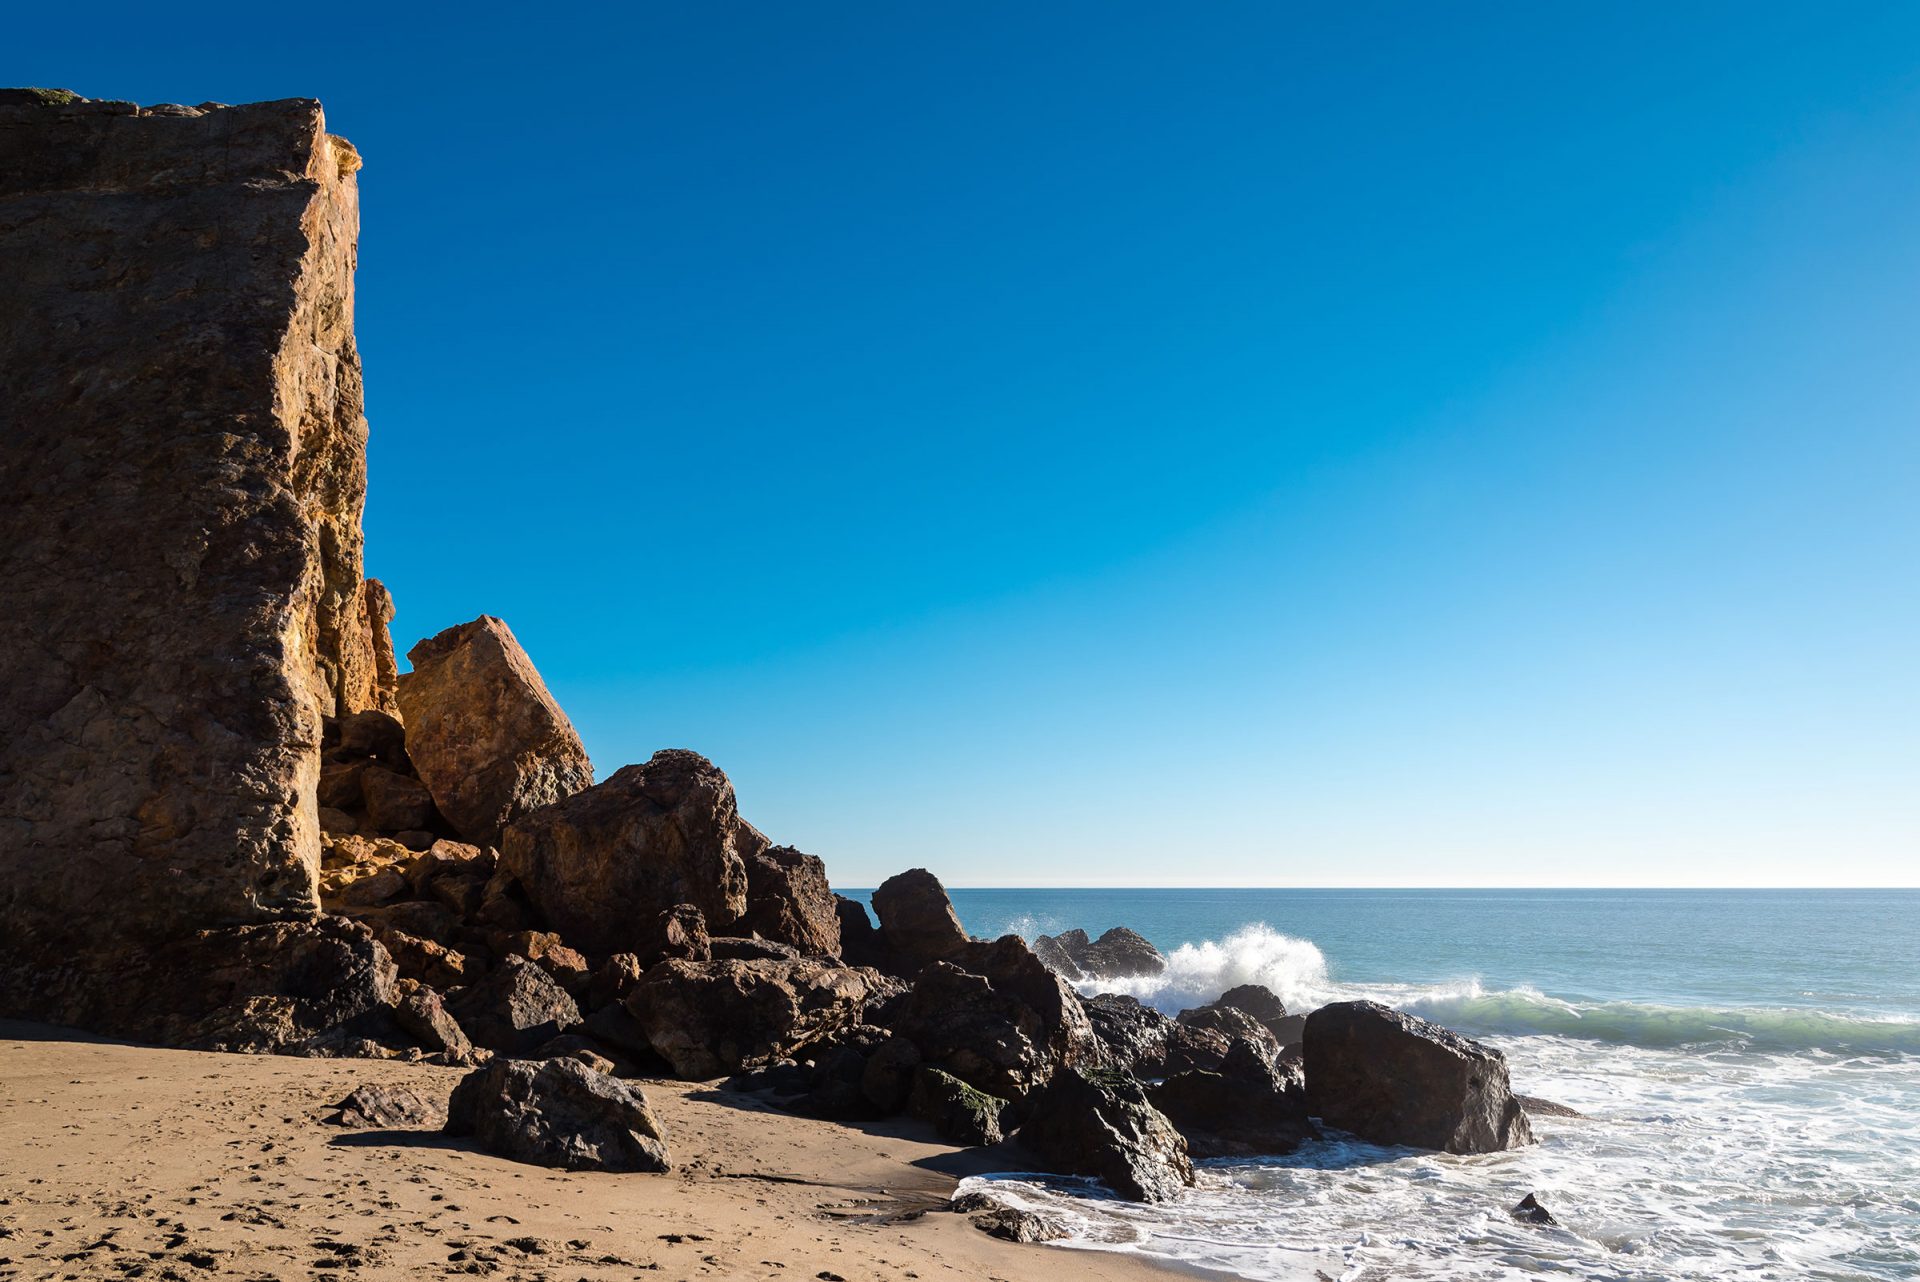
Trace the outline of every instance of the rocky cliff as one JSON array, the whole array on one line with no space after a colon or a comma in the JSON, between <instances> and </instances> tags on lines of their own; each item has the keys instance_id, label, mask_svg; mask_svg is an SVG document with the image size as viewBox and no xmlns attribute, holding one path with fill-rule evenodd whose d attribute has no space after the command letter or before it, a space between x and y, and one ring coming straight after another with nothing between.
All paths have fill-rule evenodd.
<instances>
[{"instance_id":1,"label":"rocky cliff","mask_svg":"<svg viewBox=\"0 0 1920 1282\"><path fill-rule=\"evenodd\" d=\"M75 944L174 938L197 929L314 915L320 844L315 799L323 715L392 708L395 678L385 589L364 579L360 519L366 484L361 372L352 330L359 155L327 131L319 103L304 98L243 106L149 107L17 89L0 92L0 690L0 952L48 961Z\"/></svg>"}]
</instances>

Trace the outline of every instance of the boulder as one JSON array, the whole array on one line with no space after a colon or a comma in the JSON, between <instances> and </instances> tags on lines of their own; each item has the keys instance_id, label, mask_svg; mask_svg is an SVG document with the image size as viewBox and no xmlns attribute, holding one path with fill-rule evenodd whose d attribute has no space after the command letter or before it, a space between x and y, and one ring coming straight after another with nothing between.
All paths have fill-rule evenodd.
<instances>
[{"instance_id":1,"label":"boulder","mask_svg":"<svg viewBox=\"0 0 1920 1282\"><path fill-rule=\"evenodd\" d=\"M880 943L906 969L915 969L930 962L949 959L970 942L939 879L925 869L914 869L891 877L872 893L872 905L879 922Z\"/></svg>"},{"instance_id":2,"label":"boulder","mask_svg":"<svg viewBox=\"0 0 1920 1282\"><path fill-rule=\"evenodd\" d=\"M951 1199L948 1210L968 1214L973 1227L992 1236L1015 1243L1031 1243L1051 1241L1071 1236L1071 1227L1057 1217L1006 1204L979 1192L970 1192Z\"/></svg>"},{"instance_id":3,"label":"boulder","mask_svg":"<svg viewBox=\"0 0 1920 1282\"><path fill-rule=\"evenodd\" d=\"M577 734L505 623L485 615L417 643L408 654L414 670L401 680L398 698L405 729L405 751L441 813L465 839L481 845L499 845L506 824L588 788L593 782L591 764Z\"/></svg>"},{"instance_id":4,"label":"boulder","mask_svg":"<svg viewBox=\"0 0 1920 1282\"><path fill-rule=\"evenodd\" d=\"M497 1060L465 1076L453 1092L445 1129L449 1135L474 1137L486 1152L539 1166L579 1170L664 1172L672 1169L666 1135L638 1085L595 1070L575 1059L562 1057L539 1061Z\"/></svg>"},{"instance_id":5,"label":"boulder","mask_svg":"<svg viewBox=\"0 0 1920 1282\"><path fill-rule=\"evenodd\" d=\"M540 965L517 956L508 956L482 979L452 995L447 1007L473 1042L504 1055L523 1054L578 1025L582 1017L574 1000Z\"/></svg>"},{"instance_id":6,"label":"boulder","mask_svg":"<svg viewBox=\"0 0 1920 1282\"><path fill-rule=\"evenodd\" d=\"M375 1128L386 1129L440 1127L445 1120L446 1110L441 1104L425 1097L411 1087L389 1084L370 1084L358 1087L333 1106L335 1113L327 1119L328 1124L357 1129Z\"/></svg>"},{"instance_id":7,"label":"boulder","mask_svg":"<svg viewBox=\"0 0 1920 1282\"><path fill-rule=\"evenodd\" d=\"M753 934L794 947L805 956L837 957L841 950L840 916L836 897L829 887L823 860L784 846L770 848L744 858L747 881L746 910L734 928L744 934Z\"/></svg>"},{"instance_id":8,"label":"boulder","mask_svg":"<svg viewBox=\"0 0 1920 1282\"><path fill-rule=\"evenodd\" d=\"M1502 1053L1427 1021L1366 1000L1324 1006L1308 1017L1303 1045L1307 1090L1322 1121L1378 1144L1405 1145L1462 1154L1498 1151L1532 1143L1532 1131L1521 1105L1511 1092L1507 1065Z\"/></svg>"},{"instance_id":9,"label":"boulder","mask_svg":"<svg viewBox=\"0 0 1920 1282\"><path fill-rule=\"evenodd\" d=\"M1536 1195L1530 1192L1509 1211L1513 1218L1524 1223L1543 1226L1554 1226L1558 1224L1557 1220L1538 1200Z\"/></svg>"},{"instance_id":10,"label":"boulder","mask_svg":"<svg viewBox=\"0 0 1920 1282\"><path fill-rule=\"evenodd\" d=\"M1042 962L1020 936L1008 934L991 942L971 941L954 959L965 969L987 978L997 992L1012 996L1038 1015L1047 1034L1046 1045L1053 1062L1079 1067L1099 1062L1102 1050L1085 1011L1082 1000L1072 985Z\"/></svg>"},{"instance_id":11,"label":"boulder","mask_svg":"<svg viewBox=\"0 0 1920 1282\"><path fill-rule=\"evenodd\" d=\"M427 1051L440 1053L451 1063L467 1063L475 1058L474 1047L462 1028L446 1009L441 995L429 988L418 988L399 999L392 1012L397 1026Z\"/></svg>"},{"instance_id":12,"label":"boulder","mask_svg":"<svg viewBox=\"0 0 1920 1282\"><path fill-rule=\"evenodd\" d=\"M907 1038L895 1035L887 1038L867 1058L862 1068L861 1087L863 1095L877 1116L891 1116L906 1107L912 1092L915 1074L921 1060L918 1048Z\"/></svg>"},{"instance_id":13,"label":"boulder","mask_svg":"<svg viewBox=\"0 0 1920 1282\"><path fill-rule=\"evenodd\" d=\"M654 939L660 914L685 903L699 910L710 929L738 921L747 906L747 872L738 844L742 836L733 790L725 775L702 756L683 750L663 750L643 765L626 766L604 782L519 819L508 828L501 851L501 869L517 880L534 909L572 945L592 954L645 951Z\"/></svg>"},{"instance_id":14,"label":"boulder","mask_svg":"<svg viewBox=\"0 0 1920 1282\"><path fill-rule=\"evenodd\" d=\"M1150 942L1129 928L1116 926L1110 929L1085 948L1083 953L1075 959L1088 978L1116 979L1158 975L1166 969L1166 959Z\"/></svg>"},{"instance_id":15,"label":"boulder","mask_svg":"<svg viewBox=\"0 0 1920 1282\"><path fill-rule=\"evenodd\" d=\"M1264 1023L1286 1017L1288 1013L1284 1003L1266 987L1256 984L1243 984L1227 990L1212 1005L1235 1008Z\"/></svg>"},{"instance_id":16,"label":"boulder","mask_svg":"<svg viewBox=\"0 0 1920 1282\"><path fill-rule=\"evenodd\" d=\"M585 992L592 973L588 960L578 951L565 945L556 933L541 931L521 931L502 934L492 940L496 952L502 955L520 957L535 962L571 995L577 996Z\"/></svg>"},{"instance_id":17,"label":"boulder","mask_svg":"<svg viewBox=\"0 0 1920 1282\"><path fill-rule=\"evenodd\" d=\"M1177 1016L1176 1023L1189 1030L1204 1030L1222 1035L1229 1047L1236 1040L1244 1040L1259 1048L1268 1060L1277 1059L1281 1048L1276 1038L1265 1025L1241 1008L1216 1003L1205 1007L1184 1010Z\"/></svg>"},{"instance_id":18,"label":"boulder","mask_svg":"<svg viewBox=\"0 0 1920 1282\"><path fill-rule=\"evenodd\" d=\"M647 965L666 959L705 961L712 958L712 944L703 913L693 904L680 904L659 913L635 955Z\"/></svg>"},{"instance_id":19,"label":"boulder","mask_svg":"<svg viewBox=\"0 0 1920 1282\"><path fill-rule=\"evenodd\" d=\"M864 1004L875 988L872 973L816 961L796 960L690 962L670 959L650 969L626 999L626 1008L643 1029L653 1050L684 1080L712 1079L788 1057L844 1026L860 1023Z\"/></svg>"},{"instance_id":20,"label":"boulder","mask_svg":"<svg viewBox=\"0 0 1920 1282\"><path fill-rule=\"evenodd\" d=\"M888 956L865 904L836 893L834 897L839 926L841 958L849 965L872 967L892 971L895 967L892 958Z\"/></svg>"},{"instance_id":21,"label":"boulder","mask_svg":"<svg viewBox=\"0 0 1920 1282\"><path fill-rule=\"evenodd\" d=\"M1017 1138L1048 1170L1100 1179L1124 1199L1153 1202L1169 1200L1195 1181L1185 1141L1171 1122L1154 1107L1142 1086L1130 1076L1110 1070L1063 1069L1032 1102Z\"/></svg>"},{"instance_id":22,"label":"boulder","mask_svg":"<svg viewBox=\"0 0 1920 1282\"><path fill-rule=\"evenodd\" d=\"M1010 1107L1009 1101L976 1089L960 1079L937 1068L921 1065L914 1071L907 1109L911 1116L930 1123L941 1137L951 1143L968 1146L985 1146L999 1143L1004 1137L1004 1122Z\"/></svg>"},{"instance_id":23,"label":"boulder","mask_svg":"<svg viewBox=\"0 0 1920 1282\"><path fill-rule=\"evenodd\" d=\"M1163 1075L1172 1020L1131 996L1119 994L1101 994L1083 999L1083 1007L1096 1036L1102 1044L1105 1061L1110 1065L1136 1077L1155 1077Z\"/></svg>"},{"instance_id":24,"label":"boulder","mask_svg":"<svg viewBox=\"0 0 1920 1282\"><path fill-rule=\"evenodd\" d=\"M1011 993L997 991L989 979L946 962L934 962L920 971L909 994L889 1016L889 1027L916 1044L924 1061L996 1096L1022 1099L1045 1083L1055 1072L1054 1036L1039 1014Z\"/></svg>"}]
</instances>

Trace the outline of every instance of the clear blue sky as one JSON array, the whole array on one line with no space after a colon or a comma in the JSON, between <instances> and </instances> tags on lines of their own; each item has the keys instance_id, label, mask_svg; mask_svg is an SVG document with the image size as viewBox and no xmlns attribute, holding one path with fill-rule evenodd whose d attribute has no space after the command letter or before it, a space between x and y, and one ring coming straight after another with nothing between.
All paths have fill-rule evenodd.
<instances>
[{"instance_id":1,"label":"clear blue sky","mask_svg":"<svg viewBox=\"0 0 1920 1282\"><path fill-rule=\"evenodd\" d=\"M747 816L854 887L920 863L958 884L1915 884L1920 821L1920 6L1901 4L1140 5L638 4L592 18L576 7L108 6L11 12L0 79L154 102L316 96L365 156L359 326L371 422L370 566L398 595L400 645L484 611L507 618L582 731L602 776L665 745L701 749L731 773Z\"/></svg>"}]
</instances>

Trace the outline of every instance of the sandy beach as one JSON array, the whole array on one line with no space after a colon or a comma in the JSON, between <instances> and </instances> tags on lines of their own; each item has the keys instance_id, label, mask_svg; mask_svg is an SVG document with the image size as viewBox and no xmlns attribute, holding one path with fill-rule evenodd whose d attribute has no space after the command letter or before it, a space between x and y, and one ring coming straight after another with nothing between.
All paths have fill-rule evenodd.
<instances>
[{"instance_id":1,"label":"sandy beach","mask_svg":"<svg viewBox=\"0 0 1920 1282\"><path fill-rule=\"evenodd\" d=\"M798 1280L1167 1278L1167 1271L1127 1256L1003 1242L974 1229L966 1217L939 1210L957 1179L981 1161L905 1121L859 1129L767 1110L699 1083L647 1082L647 1094L670 1133L677 1170L669 1175L570 1173L510 1163L429 1131L354 1131L323 1124L332 1103L363 1082L396 1082L444 1095L461 1070L392 1063L196 1053L107 1042L43 1026L0 1021L0 1278L308 1278L345 1270L356 1276L488 1276L504 1279L756 1278Z\"/></svg>"}]
</instances>

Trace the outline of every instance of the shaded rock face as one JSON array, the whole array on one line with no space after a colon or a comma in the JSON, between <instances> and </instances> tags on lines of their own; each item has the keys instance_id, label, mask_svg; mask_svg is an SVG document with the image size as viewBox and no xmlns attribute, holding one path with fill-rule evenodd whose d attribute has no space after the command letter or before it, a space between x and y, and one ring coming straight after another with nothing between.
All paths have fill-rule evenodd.
<instances>
[{"instance_id":1,"label":"shaded rock face","mask_svg":"<svg viewBox=\"0 0 1920 1282\"><path fill-rule=\"evenodd\" d=\"M1288 1154L1305 1141L1320 1136L1310 1117L1303 1081L1297 1072L1283 1070L1253 1043L1236 1041L1217 1071L1188 1070L1147 1088L1152 1102L1170 1119L1186 1140L1192 1156L1198 1159Z\"/></svg>"},{"instance_id":2,"label":"shaded rock face","mask_svg":"<svg viewBox=\"0 0 1920 1282\"><path fill-rule=\"evenodd\" d=\"M712 1079L789 1057L840 1028L859 1023L876 977L850 968L809 960L713 961L704 963L670 960L651 968L626 998L626 1008L645 1033L651 1046L683 1080Z\"/></svg>"},{"instance_id":3,"label":"shaded rock face","mask_svg":"<svg viewBox=\"0 0 1920 1282\"><path fill-rule=\"evenodd\" d=\"M596 1070L570 1057L539 1061L497 1060L463 1077L448 1103L447 1134L474 1137L484 1150L519 1162L571 1170L664 1172L671 1169L666 1134L638 1085Z\"/></svg>"},{"instance_id":4,"label":"shaded rock face","mask_svg":"<svg viewBox=\"0 0 1920 1282\"><path fill-rule=\"evenodd\" d=\"M592 768L580 739L507 625L499 619L484 616L417 643L407 655L414 669L400 683L398 698L406 732L406 751L440 811L462 836L481 845L499 846L505 826L523 815L592 786Z\"/></svg>"},{"instance_id":5,"label":"shaded rock face","mask_svg":"<svg viewBox=\"0 0 1920 1282\"><path fill-rule=\"evenodd\" d=\"M1303 1049L1306 1079L1314 1108L1325 1123L1380 1144L1402 1144L1460 1154L1497 1151L1532 1143L1531 1127L1511 1088L1503 1054L1434 1024L1374 1002L1358 1001L1324 1006L1307 1018Z\"/></svg>"},{"instance_id":6,"label":"shaded rock face","mask_svg":"<svg viewBox=\"0 0 1920 1282\"><path fill-rule=\"evenodd\" d=\"M1029 1118L1018 1134L1021 1144L1055 1172L1099 1178L1123 1198L1153 1202L1169 1200L1195 1181L1185 1141L1167 1118L1154 1108L1142 1086L1130 1076L1107 1070L1084 1073L1070 1068L1059 1073L1031 1103Z\"/></svg>"},{"instance_id":7,"label":"shaded rock face","mask_svg":"<svg viewBox=\"0 0 1920 1282\"><path fill-rule=\"evenodd\" d=\"M789 847L772 847L746 856L747 893L746 910L735 927L742 933L751 933L795 948L804 955L837 956L841 953L841 921L837 898L829 886L823 860Z\"/></svg>"},{"instance_id":8,"label":"shaded rock face","mask_svg":"<svg viewBox=\"0 0 1920 1282\"><path fill-rule=\"evenodd\" d=\"M511 954L482 980L459 991L449 1004L450 1012L473 1043L504 1054L524 1054L581 1023L581 1015L572 997L537 963Z\"/></svg>"},{"instance_id":9,"label":"shaded rock face","mask_svg":"<svg viewBox=\"0 0 1920 1282\"><path fill-rule=\"evenodd\" d=\"M353 323L358 154L327 131L318 102L298 100L147 114L131 103L74 102L0 106L0 690L0 863L0 947L27 959L314 913L319 830L314 796L322 717L387 704L380 678L386 595L364 582L362 530L366 428Z\"/></svg>"},{"instance_id":10,"label":"shaded rock face","mask_svg":"<svg viewBox=\"0 0 1920 1282\"><path fill-rule=\"evenodd\" d=\"M686 750L663 750L643 765L628 765L601 783L524 817L509 826L502 849L501 866L519 882L531 904L569 944L591 954L642 953L651 946L660 914L683 904L699 909L709 930L724 929L746 911L748 880L739 842L752 830L739 822L733 790L725 775L705 758Z\"/></svg>"},{"instance_id":11,"label":"shaded rock face","mask_svg":"<svg viewBox=\"0 0 1920 1282\"><path fill-rule=\"evenodd\" d=\"M923 1065L915 1071L907 1107L910 1114L931 1124L942 1139L954 1144L976 1146L998 1144L1004 1137L1003 1124L1009 1105L1007 1100L990 1095L939 1069Z\"/></svg>"},{"instance_id":12,"label":"shaded rock face","mask_svg":"<svg viewBox=\"0 0 1920 1282\"><path fill-rule=\"evenodd\" d=\"M926 869L913 869L890 878L873 892L872 904L879 921L880 944L906 970L931 962L950 959L970 942L939 879Z\"/></svg>"}]
</instances>

